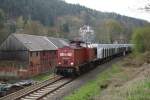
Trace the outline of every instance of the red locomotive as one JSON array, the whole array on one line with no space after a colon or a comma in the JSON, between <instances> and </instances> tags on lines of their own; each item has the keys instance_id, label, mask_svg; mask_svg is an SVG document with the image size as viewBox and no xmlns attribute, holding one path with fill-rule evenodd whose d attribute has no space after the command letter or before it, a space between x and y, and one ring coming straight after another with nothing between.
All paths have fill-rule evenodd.
<instances>
[{"instance_id":1,"label":"red locomotive","mask_svg":"<svg viewBox=\"0 0 150 100\"><path fill-rule=\"evenodd\" d=\"M132 44L96 44L90 45L96 48L91 48L87 45L84 43L80 41L72 41L70 45L71 46L68 46L61 48L58 49L58 63L56 67L56 74L66 76L75 75L79 75L95 67L95 66L107 61L108 61L114 58L115 57L121 56L131 52Z\"/></svg>"},{"instance_id":2,"label":"red locomotive","mask_svg":"<svg viewBox=\"0 0 150 100\"><path fill-rule=\"evenodd\" d=\"M89 66L94 60L94 58L95 60L97 55L96 52L96 48L91 48L84 46L86 47L84 47L80 45L84 42L78 41L72 41L70 45L71 46L68 46L61 48L58 49L58 66L56 68L56 73L60 75L67 76L69 74L70 76L70 74L74 75L78 75L82 73L88 71L86 70L90 69L90 66Z\"/></svg>"}]
</instances>

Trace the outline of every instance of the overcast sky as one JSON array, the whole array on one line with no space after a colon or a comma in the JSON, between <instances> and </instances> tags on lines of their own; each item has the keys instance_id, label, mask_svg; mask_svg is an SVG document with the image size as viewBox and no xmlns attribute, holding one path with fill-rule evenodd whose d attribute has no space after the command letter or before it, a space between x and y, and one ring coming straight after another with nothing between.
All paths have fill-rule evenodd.
<instances>
[{"instance_id":1,"label":"overcast sky","mask_svg":"<svg viewBox=\"0 0 150 100\"><path fill-rule=\"evenodd\" d=\"M119 13L119 14L133 17L142 19L146 20L150 22L150 13L139 10L137 9L145 6L148 1L149 0L64 0L69 3L74 3L86 6L86 7L94 9L105 12L114 12Z\"/></svg>"}]
</instances>

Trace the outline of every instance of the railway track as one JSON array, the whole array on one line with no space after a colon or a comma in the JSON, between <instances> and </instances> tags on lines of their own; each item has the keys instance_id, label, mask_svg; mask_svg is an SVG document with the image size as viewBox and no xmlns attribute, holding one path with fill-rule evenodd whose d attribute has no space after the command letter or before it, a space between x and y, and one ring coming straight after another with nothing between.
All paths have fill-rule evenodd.
<instances>
[{"instance_id":1,"label":"railway track","mask_svg":"<svg viewBox=\"0 0 150 100\"><path fill-rule=\"evenodd\" d=\"M46 98L46 96L52 94L53 93L62 87L69 83L73 81L73 79L68 78L70 79L64 78L62 79L57 81L52 84L45 86L40 89L38 89L32 92L17 99L15 100L45 100L49 98Z\"/></svg>"},{"instance_id":2,"label":"railway track","mask_svg":"<svg viewBox=\"0 0 150 100\"><path fill-rule=\"evenodd\" d=\"M20 100L29 95L35 92L35 91L42 90L48 86L55 84L55 83L60 81L65 78L62 77L60 76L56 76L52 78L43 82L32 85L26 88L22 89L18 91L5 96L1 98L0 99L1 100ZM39 97L40 99L43 95Z\"/></svg>"}]
</instances>

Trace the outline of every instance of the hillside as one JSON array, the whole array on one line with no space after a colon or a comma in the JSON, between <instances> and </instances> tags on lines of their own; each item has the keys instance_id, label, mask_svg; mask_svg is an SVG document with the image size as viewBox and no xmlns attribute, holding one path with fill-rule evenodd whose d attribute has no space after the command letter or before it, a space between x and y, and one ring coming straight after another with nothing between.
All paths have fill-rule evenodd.
<instances>
[{"instance_id":1,"label":"hillside","mask_svg":"<svg viewBox=\"0 0 150 100\"><path fill-rule=\"evenodd\" d=\"M3 37L4 37L8 36L3 34L5 33L9 33L17 31L18 26L17 26L19 22L19 29L20 27L28 31L25 33L31 34L46 35L58 37L73 38L77 36L78 34L78 29L84 24L92 26L94 28L96 35L98 41L108 43L121 38L126 39L124 40L129 41L132 30L136 27L140 27L149 24L145 21L128 17L119 15L114 13L107 13L101 12L94 10L78 5L68 4L64 1L60 0L0 0L0 9L2 9L5 14L5 25L8 29L8 25L9 27L9 31L0 33ZM33 31L36 29L40 29L41 30ZM32 32L27 30L32 29ZM21 20L23 23L20 25ZM31 26L35 26L36 27L31 27ZM29 22L30 24L30 28L29 26ZM26 29L27 24L28 26L27 28ZM43 30L45 31L40 31Z\"/></svg>"}]
</instances>

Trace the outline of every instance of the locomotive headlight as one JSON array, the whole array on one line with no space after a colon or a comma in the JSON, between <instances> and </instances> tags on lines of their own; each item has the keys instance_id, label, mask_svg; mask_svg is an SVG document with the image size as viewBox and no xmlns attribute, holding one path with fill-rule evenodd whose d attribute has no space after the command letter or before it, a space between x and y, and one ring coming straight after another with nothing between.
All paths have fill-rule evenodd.
<instances>
[{"instance_id":1,"label":"locomotive headlight","mask_svg":"<svg viewBox=\"0 0 150 100\"><path fill-rule=\"evenodd\" d=\"M72 67L74 64L72 61L71 63L70 63Z\"/></svg>"},{"instance_id":2,"label":"locomotive headlight","mask_svg":"<svg viewBox=\"0 0 150 100\"><path fill-rule=\"evenodd\" d=\"M61 63L62 62L57 63L60 65Z\"/></svg>"}]
</instances>

